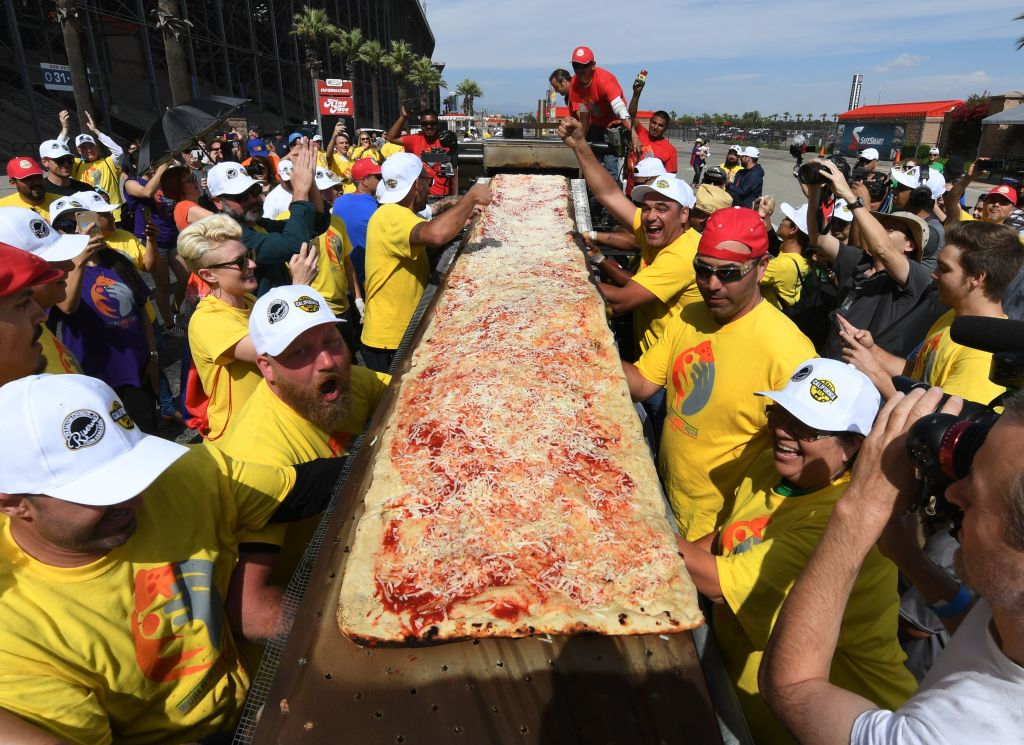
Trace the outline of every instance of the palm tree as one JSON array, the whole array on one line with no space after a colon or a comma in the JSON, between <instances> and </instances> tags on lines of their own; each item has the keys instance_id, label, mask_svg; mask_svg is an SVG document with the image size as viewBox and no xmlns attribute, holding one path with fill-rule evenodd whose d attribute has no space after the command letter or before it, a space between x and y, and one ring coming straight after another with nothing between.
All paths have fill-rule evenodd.
<instances>
[{"instance_id":1,"label":"palm tree","mask_svg":"<svg viewBox=\"0 0 1024 745\"><path fill-rule=\"evenodd\" d=\"M422 108L433 107L434 95L441 87L447 88L447 84L441 76L440 72L434 65L429 57L423 56L416 60L411 67L409 74L409 81L421 89L420 100Z\"/></svg>"},{"instance_id":2,"label":"palm tree","mask_svg":"<svg viewBox=\"0 0 1024 745\"><path fill-rule=\"evenodd\" d=\"M182 17L178 0L158 0L156 12L157 19L156 28L162 32L164 43L166 60L173 104L177 105L192 98L191 76L186 58L185 49L182 38L192 24Z\"/></svg>"},{"instance_id":3,"label":"palm tree","mask_svg":"<svg viewBox=\"0 0 1024 745\"><path fill-rule=\"evenodd\" d=\"M400 105L406 100L406 90L405 85L408 79L412 66L418 58L410 44L403 40L392 42L391 49L386 56L384 63L395 75Z\"/></svg>"},{"instance_id":4,"label":"palm tree","mask_svg":"<svg viewBox=\"0 0 1024 745\"><path fill-rule=\"evenodd\" d=\"M381 114L380 88L381 82L381 73L385 65L386 51L376 39L365 42L360 49L358 55L359 59L366 65L371 77L372 119L374 128L380 128Z\"/></svg>"},{"instance_id":5,"label":"palm tree","mask_svg":"<svg viewBox=\"0 0 1024 745\"><path fill-rule=\"evenodd\" d=\"M458 84L455 89L456 94L463 96L464 100L464 107L467 114L473 117L474 111L474 102L476 98L483 96L483 92L476 82L467 78Z\"/></svg>"},{"instance_id":6,"label":"palm tree","mask_svg":"<svg viewBox=\"0 0 1024 745\"><path fill-rule=\"evenodd\" d=\"M1019 51L1024 50L1024 35L1017 38L1015 45L1016 50ZM1019 14L1013 19L1016 21L1024 21L1024 14Z\"/></svg>"},{"instance_id":7,"label":"palm tree","mask_svg":"<svg viewBox=\"0 0 1024 745\"><path fill-rule=\"evenodd\" d=\"M790 112L786 111L787 112L783 112L783 117L785 122L788 122L790 119Z\"/></svg>"},{"instance_id":8,"label":"palm tree","mask_svg":"<svg viewBox=\"0 0 1024 745\"><path fill-rule=\"evenodd\" d=\"M330 52L344 59L347 78L354 81L356 70L356 65L360 58L360 52L366 41L359 27L346 31L339 31L335 40L330 43L329 48Z\"/></svg>"},{"instance_id":9,"label":"palm tree","mask_svg":"<svg viewBox=\"0 0 1024 745\"><path fill-rule=\"evenodd\" d=\"M56 17L61 26L72 80L73 93L81 131L88 132L86 113L93 114L87 70L84 59L79 31L80 20L77 0L56 0Z\"/></svg>"},{"instance_id":10,"label":"palm tree","mask_svg":"<svg viewBox=\"0 0 1024 745\"><path fill-rule=\"evenodd\" d=\"M323 43L338 38L339 29L331 22L326 10L304 6L302 10L295 14L293 18L293 27L289 33L299 38L304 43L306 54L306 64L311 76L311 83L313 87L313 100L316 101L318 94L316 82L322 72L323 62L320 57L320 49Z\"/></svg>"}]
</instances>

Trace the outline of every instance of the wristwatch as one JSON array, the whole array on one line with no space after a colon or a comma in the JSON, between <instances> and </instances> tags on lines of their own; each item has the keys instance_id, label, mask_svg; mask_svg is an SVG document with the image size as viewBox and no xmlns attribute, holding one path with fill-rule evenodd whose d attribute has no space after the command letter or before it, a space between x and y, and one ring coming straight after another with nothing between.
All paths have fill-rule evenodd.
<instances>
[{"instance_id":1,"label":"wristwatch","mask_svg":"<svg viewBox=\"0 0 1024 745\"><path fill-rule=\"evenodd\" d=\"M856 209L866 207L862 197L859 197L852 202L848 202L847 207L851 211Z\"/></svg>"},{"instance_id":2,"label":"wristwatch","mask_svg":"<svg viewBox=\"0 0 1024 745\"><path fill-rule=\"evenodd\" d=\"M149 359L154 361L158 361L159 359L159 355L158 351L154 350L153 350L149 352Z\"/></svg>"},{"instance_id":3,"label":"wristwatch","mask_svg":"<svg viewBox=\"0 0 1024 745\"><path fill-rule=\"evenodd\" d=\"M607 258L604 254L599 251L596 251L587 257L590 264L596 267L603 262Z\"/></svg>"}]
</instances>

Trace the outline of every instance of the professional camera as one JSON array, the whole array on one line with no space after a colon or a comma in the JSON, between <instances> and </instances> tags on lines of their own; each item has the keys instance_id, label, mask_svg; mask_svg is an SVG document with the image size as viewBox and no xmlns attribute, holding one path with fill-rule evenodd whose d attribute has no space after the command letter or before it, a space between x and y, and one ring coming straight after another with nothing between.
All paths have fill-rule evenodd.
<instances>
[{"instance_id":1,"label":"professional camera","mask_svg":"<svg viewBox=\"0 0 1024 745\"><path fill-rule=\"evenodd\" d=\"M912 425L908 433L907 448L915 465L921 488L918 504L929 517L940 519L949 518L953 519L953 535L958 528L962 513L945 499L946 488L955 481L967 476L974 458L999 416L996 410L1002 398L1024 387L1024 321L978 317L962 317L953 321L950 337L956 342L969 347L994 353L989 377L992 382L1007 388L1007 392L988 404L966 401L959 415L934 413L921 418ZM901 376L892 379L897 391L907 392L915 388L928 388L927 384ZM940 403L939 410L948 398L947 394Z\"/></svg>"},{"instance_id":2,"label":"professional camera","mask_svg":"<svg viewBox=\"0 0 1024 745\"><path fill-rule=\"evenodd\" d=\"M812 185L828 184L828 180L823 174L828 171L818 160L805 163L794 170L795 174L801 184ZM838 154L832 154L825 159L836 165L845 178L849 181L851 176L850 166L844 157Z\"/></svg>"}]
</instances>

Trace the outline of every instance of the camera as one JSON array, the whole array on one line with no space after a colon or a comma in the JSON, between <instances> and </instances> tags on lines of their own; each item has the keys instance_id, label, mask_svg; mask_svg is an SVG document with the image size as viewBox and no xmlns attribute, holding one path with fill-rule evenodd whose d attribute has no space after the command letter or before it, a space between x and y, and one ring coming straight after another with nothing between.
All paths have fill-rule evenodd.
<instances>
[{"instance_id":1,"label":"camera","mask_svg":"<svg viewBox=\"0 0 1024 745\"><path fill-rule=\"evenodd\" d=\"M965 317L955 319L951 332L952 339L962 345L994 353L989 376L992 382L1005 387L1007 392L988 404L966 401L959 415L933 413L921 418L912 425L908 433L906 446L921 482L921 489L917 505L930 517L936 520L952 519L954 536L958 527L962 513L945 499L946 488L955 481L967 476L974 458L999 416L996 410L1002 398L1024 387L1024 322L993 318ZM903 376L893 377L893 383L897 391L908 392L916 388L927 389L928 385ZM940 403L938 410L949 399L947 394Z\"/></svg>"},{"instance_id":2,"label":"camera","mask_svg":"<svg viewBox=\"0 0 1024 745\"><path fill-rule=\"evenodd\" d=\"M448 151L443 148L438 147L422 151L420 156L423 163L435 167L438 175L446 178L454 176L454 166L452 162Z\"/></svg>"},{"instance_id":3,"label":"camera","mask_svg":"<svg viewBox=\"0 0 1024 745\"><path fill-rule=\"evenodd\" d=\"M823 175L828 170L818 161L810 161L802 165L797 168L796 175L800 183L807 185L818 185L828 183L828 179ZM844 157L837 154L833 154L826 159L833 163L848 181L851 176L850 166Z\"/></svg>"}]
</instances>

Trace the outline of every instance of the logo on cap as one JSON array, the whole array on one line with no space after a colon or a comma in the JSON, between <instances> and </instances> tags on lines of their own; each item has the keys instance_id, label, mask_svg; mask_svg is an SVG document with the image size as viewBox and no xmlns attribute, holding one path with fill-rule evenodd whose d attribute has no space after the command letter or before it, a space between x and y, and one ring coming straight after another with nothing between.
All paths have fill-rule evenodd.
<instances>
[{"instance_id":1,"label":"logo on cap","mask_svg":"<svg viewBox=\"0 0 1024 745\"><path fill-rule=\"evenodd\" d=\"M385 186L390 189L395 189L398 185L398 181L393 178L389 178L385 180Z\"/></svg>"},{"instance_id":2,"label":"logo on cap","mask_svg":"<svg viewBox=\"0 0 1024 745\"><path fill-rule=\"evenodd\" d=\"M287 315L289 311L289 307L287 301L279 299L274 301L267 307L267 319L270 324L274 324L283 320Z\"/></svg>"},{"instance_id":3,"label":"logo on cap","mask_svg":"<svg viewBox=\"0 0 1024 745\"><path fill-rule=\"evenodd\" d=\"M1006 186L1001 186L996 189L995 193L1004 195L1009 194L1011 190ZM27 167L27 163L23 160L23 166Z\"/></svg>"},{"instance_id":4,"label":"logo on cap","mask_svg":"<svg viewBox=\"0 0 1024 745\"><path fill-rule=\"evenodd\" d=\"M32 166L31 162L25 159L23 159L19 161L19 166L26 169L31 167Z\"/></svg>"},{"instance_id":5,"label":"logo on cap","mask_svg":"<svg viewBox=\"0 0 1024 745\"><path fill-rule=\"evenodd\" d=\"M830 381L822 379L815 379L811 381L810 390L810 394L813 399L820 403L830 403L835 401L838 397L834 384Z\"/></svg>"},{"instance_id":6,"label":"logo on cap","mask_svg":"<svg viewBox=\"0 0 1024 745\"><path fill-rule=\"evenodd\" d=\"M79 450L93 445L101 440L105 432L105 423L97 412L90 410L83 409L74 411L67 415L63 421L62 430L66 445L70 450Z\"/></svg>"},{"instance_id":7,"label":"logo on cap","mask_svg":"<svg viewBox=\"0 0 1024 745\"><path fill-rule=\"evenodd\" d=\"M50 228L44 220L36 218L30 221L29 226L30 230L36 238L40 239L44 238L50 234Z\"/></svg>"},{"instance_id":8,"label":"logo on cap","mask_svg":"<svg viewBox=\"0 0 1024 745\"><path fill-rule=\"evenodd\" d=\"M670 184L666 179L662 178L657 180L654 184L659 188L669 188Z\"/></svg>"},{"instance_id":9,"label":"logo on cap","mask_svg":"<svg viewBox=\"0 0 1024 745\"><path fill-rule=\"evenodd\" d=\"M304 295L297 298L294 302L294 306L307 313L314 313L318 311L321 305L314 299L308 296Z\"/></svg>"},{"instance_id":10,"label":"logo on cap","mask_svg":"<svg viewBox=\"0 0 1024 745\"><path fill-rule=\"evenodd\" d=\"M232 179L238 177L240 174L239 170L235 168L230 168L225 171L225 178Z\"/></svg>"},{"instance_id":11,"label":"logo on cap","mask_svg":"<svg viewBox=\"0 0 1024 745\"><path fill-rule=\"evenodd\" d=\"M585 56L585 50L581 48L580 48L576 50L576 56L581 57Z\"/></svg>"},{"instance_id":12,"label":"logo on cap","mask_svg":"<svg viewBox=\"0 0 1024 745\"><path fill-rule=\"evenodd\" d=\"M795 373L791 379L792 382L799 382L807 378L812 373L813 369L813 365L806 365L800 369Z\"/></svg>"},{"instance_id":13,"label":"logo on cap","mask_svg":"<svg viewBox=\"0 0 1024 745\"><path fill-rule=\"evenodd\" d=\"M135 428L135 424L120 401L115 400L111 406L110 415L113 420L125 430L131 430Z\"/></svg>"}]
</instances>

